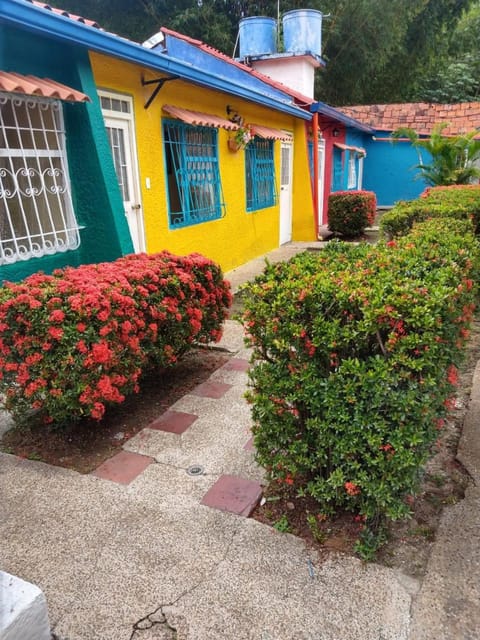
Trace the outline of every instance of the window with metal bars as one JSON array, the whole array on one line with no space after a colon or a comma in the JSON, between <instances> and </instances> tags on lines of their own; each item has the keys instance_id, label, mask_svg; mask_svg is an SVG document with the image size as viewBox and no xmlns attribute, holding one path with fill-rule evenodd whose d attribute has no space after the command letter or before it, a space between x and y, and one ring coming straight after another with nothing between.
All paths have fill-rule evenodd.
<instances>
[{"instance_id":1,"label":"window with metal bars","mask_svg":"<svg viewBox=\"0 0 480 640\"><path fill-rule=\"evenodd\" d=\"M0 264L4 264L78 248L80 243L79 232L72 206L65 142L62 107L59 101L15 94L0 94Z\"/></svg>"},{"instance_id":2,"label":"window with metal bars","mask_svg":"<svg viewBox=\"0 0 480 640\"><path fill-rule=\"evenodd\" d=\"M222 217L224 209L218 162L217 130L213 127L193 126L178 121L163 120L163 129L169 206L169 227L176 228L197 224Z\"/></svg>"},{"instance_id":3,"label":"window with metal bars","mask_svg":"<svg viewBox=\"0 0 480 640\"><path fill-rule=\"evenodd\" d=\"M246 199L247 211L253 211L272 206L276 203L276 185L274 161L274 153L273 140L262 139L258 137L254 137L252 141L247 145L245 151L246 173Z\"/></svg>"}]
</instances>

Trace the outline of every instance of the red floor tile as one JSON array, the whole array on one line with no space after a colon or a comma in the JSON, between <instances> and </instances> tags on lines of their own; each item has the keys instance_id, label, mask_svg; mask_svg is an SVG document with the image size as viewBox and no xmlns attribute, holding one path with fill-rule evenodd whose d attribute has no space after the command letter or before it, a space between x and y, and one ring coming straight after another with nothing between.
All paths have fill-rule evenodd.
<instances>
[{"instance_id":1,"label":"red floor tile","mask_svg":"<svg viewBox=\"0 0 480 640\"><path fill-rule=\"evenodd\" d=\"M207 506L221 510L248 517L255 507L259 500L262 494L262 490L260 484L240 477L228 475L223 475L217 481L203 497L201 504Z\"/></svg>"},{"instance_id":2,"label":"red floor tile","mask_svg":"<svg viewBox=\"0 0 480 640\"><path fill-rule=\"evenodd\" d=\"M243 449L249 451L253 451L255 450L254 443L253 435L247 442L244 446Z\"/></svg>"},{"instance_id":3,"label":"red floor tile","mask_svg":"<svg viewBox=\"0 0 480 640\"><path fill-rule=\"evenodd\" d=\"M198 416L184 412L168 410L159 417L159 418L148 425L149 430L150 429L160 430L181 435L184 432L197 420Z\"/></svg>"},{"instance_id":4,"label":"red floor tile","mask_svg":"<svg viewBox=\"0 0 480 640\"><path fill-rule=\"evenodd\" d=\"M153 462L153 458L128 451L120 451L117 455L101 464L97 469L92 472L92 475L121 484L128 484L132 481L139 475Z\"/></svg>"},{"instance_id":5,"label":"red floor tile","mask_svg":"<svg viewBox=\"0 0 480 640\"><path fill-rule=\"evenodd\" d=\"M197 386L192 392L192 394L202 397L206 397L216 399L220 399L232 386L232 385L220 382L208 381Z\"/></svg>"},{"instance_id":6,"label":"red floor tile","mask_svg":"<svg viewBox=\"0 0 480 640\"><path fill-rule=\"evenodd\" d=\"M222 368L223 370L234 371L239 371L246 372L250 368L250 364L248 360L240 358L231 358Z\"/></svg>"}]
</instances>

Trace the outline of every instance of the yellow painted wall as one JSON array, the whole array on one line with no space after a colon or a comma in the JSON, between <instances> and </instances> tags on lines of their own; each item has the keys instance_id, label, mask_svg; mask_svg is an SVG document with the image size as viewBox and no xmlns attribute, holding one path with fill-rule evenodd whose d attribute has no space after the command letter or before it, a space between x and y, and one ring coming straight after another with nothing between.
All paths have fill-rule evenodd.
<instances>
[{"instance_id":1,"label":"yellow painted wall","mask_svg":"<svg viewBox=\"0 0 480 640\"><path fill-rule=\"evenodd\" d=\"M133 96L136 134L147 252L152 253L165 249L178 254L198 252L218 262L225 271L229 270L279 246L279 205L250 213L246 213L245 176L245 151L231 152L227 145L229 133L223 129L218 129L219 167L225 206L225 216L221 219L178 229L169 229L167 191L165 176L161 121L163 103L216 115L226 118L226 106L230 105L247 121L294 132L293 240L314 240L313 212L304 122L291 116L221 93L177 80L166 82L149 108L145 110L144 105L154 90L155 85L144 87L140 84L143 72L145 79L159 78L159 74L116 59L92 53L91 60L97 88ZM274 143L278 195L280 190L280 141ZM150 189L145 188L147 177L150 181Z\"/></svg>"}]
</instances>

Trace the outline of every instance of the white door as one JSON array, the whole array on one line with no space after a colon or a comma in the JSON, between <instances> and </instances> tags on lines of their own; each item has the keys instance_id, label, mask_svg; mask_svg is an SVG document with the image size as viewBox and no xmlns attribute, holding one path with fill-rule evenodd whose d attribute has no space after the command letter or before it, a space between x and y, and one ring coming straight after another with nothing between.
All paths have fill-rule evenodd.
<instances>
[{"instance_id":1,"label":"white door","mask_svg":"<svg viewBox=\"0 0 480 640\"><path fill-rule=\"evenodd\" d=\"M135 252L141 252L145 250L144 231L137 163L131 99L127 96L121 96L99 92L102 105L102 111L113 158L116 173L123 200L125 212Z\"/></svg>"},{"instance_id":2,"label":"white door","mask_svg":"<svg viewBox=\"0 0 480 640\"><path fill-rule=\"evenodd\" d=\"M293 158L293 143L281 141L281 168L280 191L280 236L279 240L280 246L292 240L292 180Z\"/></svg>"},{"instance_id":3,"label":"white door","mask_svg":"<svg viewBox=\"0 0 480 640\"><path fill-rule=\"evenodd\" d=\"M318 158L318 225L320 226L327 222L323 220L324 210L324 185L325 163L325 139L319 139L317 148Z\"/></svg>"}]
</instances>

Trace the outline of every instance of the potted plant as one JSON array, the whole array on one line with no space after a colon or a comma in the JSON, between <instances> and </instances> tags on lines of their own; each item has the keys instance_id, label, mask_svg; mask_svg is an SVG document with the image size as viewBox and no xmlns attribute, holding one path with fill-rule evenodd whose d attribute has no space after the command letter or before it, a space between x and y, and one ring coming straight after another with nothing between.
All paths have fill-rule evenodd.
<instances>
[{"instance_id":1,"label":"potted plant","mask_svg":"<svg viewBox=\"0 0 480 640\"><path fill-rule=\"evenodd\" d=\"M233 151L237 151L245 148L248 143L249 143L253 136L251 128L248 124L242 124L234 133L233 137L228 139L228 145L229 149Z\"/></svg>"}]
</instances>

